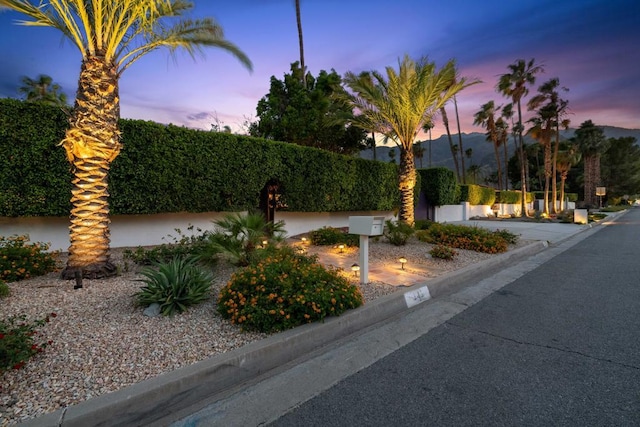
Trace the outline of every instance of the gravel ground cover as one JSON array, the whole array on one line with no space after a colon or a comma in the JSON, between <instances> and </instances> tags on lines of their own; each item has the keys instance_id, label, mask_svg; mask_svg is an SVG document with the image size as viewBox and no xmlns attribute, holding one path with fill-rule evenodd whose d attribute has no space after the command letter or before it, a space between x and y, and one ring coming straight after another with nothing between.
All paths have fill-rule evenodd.
<instances>
[{"instance_id":1,"label":"gravel ground cover","mask_svg":"<svg viewBox=\"0 0 640 427\"><path fill-rule=\"evenodd\" d=\"M265 334L242 331L217 314L215 304L218 293L235 268L222 264L218 267L210 300L174 317L145 317L143 309L135 304L133 296L142 285L136 280L142 277L136 269L129 271L122 257L122 249L113 249L112 260L124 270L119 276L105 280L84 280L83 289L73 290L75 281L61 281L57 273L9 284L12 295L0 301L0 318L24 314L30 319L42 318L52 312L57 316L39 330L38 341L52 341L45 351L35 356L21 370L9 370L0 375L0 426L8 426L110 392L265 338ZM399 251L421 266L443 274L496 256L459 249L454 261L435 260L426 255L432 246L415 240L400 248L381 242L370 244L370 265L377 263L396 263ZM390 284L373 282L360 286L366 302L399 290ZM332 251L332 247L311 247L310 252ZM528 243L521 241L509 250ZM63 253L59 260L62 266L65 260Z\"/></svg>"}]
</instances>

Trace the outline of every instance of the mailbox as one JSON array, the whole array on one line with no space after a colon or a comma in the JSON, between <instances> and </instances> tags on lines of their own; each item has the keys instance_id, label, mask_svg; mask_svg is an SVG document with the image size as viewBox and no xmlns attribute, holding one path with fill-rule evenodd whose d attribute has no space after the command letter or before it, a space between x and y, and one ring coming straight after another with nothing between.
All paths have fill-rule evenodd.
<instances>
[{"instance_id":1,"label":"mailbox","mask_svg":"<svg viewBox=\"0 0 640 427\"><path fill-rule=\"evenodd\" d=\"M349 233L367 236L373 236L382 235L384 228L384 216L349 216Z\"/></svg>"}]
</instances>

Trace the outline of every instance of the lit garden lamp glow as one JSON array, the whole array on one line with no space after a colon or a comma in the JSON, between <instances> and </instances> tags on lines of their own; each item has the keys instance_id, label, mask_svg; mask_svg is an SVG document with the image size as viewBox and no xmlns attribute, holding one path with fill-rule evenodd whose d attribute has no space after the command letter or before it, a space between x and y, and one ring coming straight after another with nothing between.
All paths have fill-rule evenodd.
<instances>
[{"instance_id":1,"label":"lit garden lamp glow","mask_svg":"<svg viewBox=\"0 0 640 427\"><path fill-rule=\"evenodd\" d=\"M263 240L262 242L262 246L265 247L268 245L268 240Z\"/></svg>"},{"instance_id":2,"label":"lit garden lamp glow","mask_svg":"<svg viewBox=\"0 0 640 427\"><path fill-rule=\"evenodd\" d=\"M359 264L355 263L351 266L351 270L352 270L355 277L358 277L358 274L360 270Z\"/></svg>"},{"instance_id":3,"label":"lit garden lamp glow","mask_svg":"<svg viewBox=\"0 0 640 427\"><path fill-rule=\"evenodd\" d=\"M302 237L301 240L303 244L306 244L307 243L307 239L306 237Z\"/></svg>"},{"instance_id":4,"label":"lit garden lamp glow","mask_svg":"<svg viewBox=\"0 0 640 427\"><path fill-rule=\"evenodd\" d=\"M398 261L399 261L401 265L401 269L404 270L404 266L407 262L407 261L406 257L400 257Z\"/></svg>"},{"instance_id":5,"label":"lit garden lamp glow","mask_svg":"<svg viewBox=\"0 0 640 427\"><path fill-rule=\"evenodd\" d=\"M338 247L340 253L343 253L344 251L345 246L344 244L340 244Z\"/></svg>"}]
</instances>

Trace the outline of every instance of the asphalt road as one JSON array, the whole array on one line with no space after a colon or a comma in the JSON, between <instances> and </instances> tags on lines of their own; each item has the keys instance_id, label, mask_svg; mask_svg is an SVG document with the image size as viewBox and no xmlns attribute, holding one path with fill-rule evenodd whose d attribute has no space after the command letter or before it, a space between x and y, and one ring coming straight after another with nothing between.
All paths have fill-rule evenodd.
<instances>
[{"instance_id":1,"label":"asphalt road","mask_svg":"<svg viewBox=\"0 0 640 427\"><path fill-rule=\"evenodd\" d=\"M273 422L273 426L634 426L640 426L640 209L635 208L600 230L544 263L400 349L345 379Z\"/></svg>"}]
</instances>

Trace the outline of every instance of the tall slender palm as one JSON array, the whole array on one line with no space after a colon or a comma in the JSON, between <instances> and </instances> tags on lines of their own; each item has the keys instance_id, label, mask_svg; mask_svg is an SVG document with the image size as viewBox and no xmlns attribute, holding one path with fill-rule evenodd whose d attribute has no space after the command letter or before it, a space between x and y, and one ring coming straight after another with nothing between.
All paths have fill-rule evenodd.
<instances>
[{"instance_id":1,"label":"tall slender palm","mask_svg":"<svg viewBox=\"0 0 640 427\"><path fill-rule=\"evenodd\" d=\"M538 108L546 102L547 107L554 116L555 142L553 146L553 150L551 162L552 168L551 174L552 184L552 188L553 212L557 214L557 207L556 203L557 197L557 176L556 163L560 142L560 127L567 129L571 121L565 118L568 113L568 101L560 98L559 90L566 92L569 90L565 87L560 87L559 79L557 77L549 80L541 85L538 89L538 94L530 99L528 105L529 109L534 110Z\"/></svg>"},{"instance_id":2,"label":"tall slender palm","mask_svg":"<svg viewBox=\"0 0 640 427\"><path fill-rule=\"evenodd\" d=\"M514 130L513 115L514 117L513 104L509 103L502 107L501 112L501 116L506 126L506 131L509 132L509 128L513 137L514 145L514 149L517 150L517 146L516 133ZM509 156L508 141L505 141L503 145L504 155L504 164L508 165L509 160ZM508 190L509 188L509 174L505 172L505 189Z\"/></svg>"},{"instance_id":3,"label":"tall slender palm","mask_svg":"<svg viewBox=\"0 0 640 427\"><path fill-rule=\"evenodd\" d=\"M451 60L438 71L435 64L423 58L416 62L406 55L399 63L398 72L392 67L386 67L386 77L376 71L371 71L372 81L367 81L350 72L346 73L344 80L353 93L349 98L354 108L361 112L354 123L365 129L375 129L379 132L396 141L400 149L399 188L401 197L399 220L409 224L414 223L414 189L416 181L416 173L412 146L418 132L451 97L466 87L476 82L461 78L454 83L456 73L455 62Z\"/></svg>"},{"instance_id":4,"label":"tall slender palm","mask_svg":"<svg viewBox=\"0 0 640 427\"><path fill-rule=\"evenodd\" d=\"M300 65L302 72L302 81L305 88L306 86L306 70L304 58L304 53L303 36L301 20L300 0L295 0L296 18L298 33L299 44L300 58Z\"/></svg>"},{"instance_id":5,"label":"tall slender palm","mask_svg":"<svg viewBox=\"0 0 640 427\"><path fill-rule=\"evenodd\" d=\"M462 184L466 183L466 171L464 159L464 154L463 156L464 150L461 129L458 109L457 100L456 96L453 97L454 109L456 118L456 122L458 134L459 144L459 150L461 166L461 172Z\"/></svg>"},{"instance_id":6,"label":"tall slender palm","mask_svg":"<svg viewBox=\"0 0 640 427\"><path fill-rule=\"evenodd\" d=\"M500 139L497 126L496 128L496 115L499 110L499 106L497 109L493 100L492 100L482 105L480 110L474 114L474 124L482 126L487 130L485 139L493 144L497 164L498 184L499 190L502 185L502 174L501 159L498 147L500 143Z\"/></svg>"},{"instance_id":7,"label":"tall slender palm","mask_svg":"<svg viewBox=\"0 0 640 427\"><path fill-rule=\"evenodd\" d=\"M535 64L535 59L531 59L527 62L519 58L516 62L507 66L510 72L500 76L497 86L498 92L512 99L513 103L517 105L518 119L515 129L518 134L519 147L518 145L521 168L521 188L522 192L521 203L521 216L528 216L526 208L526 170L523 135L524 128L522 120L521 100L530 92L528 87L534 84L536 79L536 74L544 71L543 66Z\"/></svg>"},{"instance_id":8,"label":"tall slender palm","mask_svg":"<svg viewBox=\"0 0 640 427\"><path fill-rule=\"evenodd\" d=\"M534 125L528 132L533 138L537 140L540 145L543 149L544 155L544 175L545 179L544 190L544 214L550 214L549 203L549 197L550 183L552 171L552 152L551 141L554 130L555 110L554 105L546 105L541 108L536 116L529 121Z\"/></svg>"},{"instance_id":9,"label":"tall slender palm","mask_svg":"<svg viewBox=\"0 0 640 427\"><path fill-rule=\"evenodd\" d=\"M559 211L565 211L564 198L564 194L565 185L568 174L572 167L578 164L581 158L581 153L577 144L570 144L566 149L558 151L556 159L556 168L560 175L561 182L560 185L560 202Z\"/></svg>"},{"instance_id":10,"label":"tall slender palm","mask_svg":"<svg viewBox=\"0 0 640 427\"><path fill-rule=\"evenodd\" d=\"M26 76L22 77L21 81L22 85L18 88L18 92L25 95L26 101L31 102L40 102L56 106L65 107L67 104L67 98L60 85L54 82L51 76L40 74L36 79L32 79Z\"/></svg>"},{"instance_id":11,"label":"tall slender palm","mask_svg":"<svg viewBox=\"0 0 640 427\"><path fill-rule=\"evenodd\" d=\"M457 145L454 145L450 129L448 117L446 110L444 106L440 107L440 111L447 135L449 144L456 171L456 175L458 182L461 182L461 178L460 167L458 160L457 150L456 149Z\"/></svg>"},{"instance_id":12,"label":"tall slender palm","mask_svg":"<svg viewBox=\"0 0 640 427\"><path fill-rule=\"evenodd\" d=\"M428 166L432 168L432 135L431 131L435 125L434 124L432 120L428 120L430 121L425 122L423 126L423 131L427 133L428 133L429 137L428 154Z\"/></svg>"},{"instance_id":13,"label":"tall slender palm","mask_svg":"<svg viewBox=\"0 0 640 427\"><path fill-rule=\"evenodd\" d=\"M601 182L600 159L601 155L605 152L608 147L608 142L602 129L594 124L591 120L587 120L576 130L574 139L579 145L584 161L584 201L589 206L594 206L597 204L596 195L596 188Z\"/></svg>"},{"instance_id":14,"label":"tall slender palm","mask_svg":"<svg viewBox=\"0 0 640 427\"><path fill-rule=\"evenodd\" d=\"M193 55L206 45L227 50L251 70L251 63L247 56L224 37L222 28L212 19L192 20L181 17L193 7L191 3L181 0L58 0L33 6L28 0L0 0L0 5L22 13L32 19L20 22L25 25L53 27L61 31L80 51L82 58L74 109L70 119L70 125L61 144L73 169L72 201L69 258L61 277L69 279L78 275L95 278L106 277L116 273L116 268L110 261L108 189L108 173L111 163L122 150L118 126L120 111L118 83L123 72L142 56L161 47L168 47L172 53L181 48ZM169 25L171 18L177 19L173 25Z\"/></svg>"}]
</instances>

